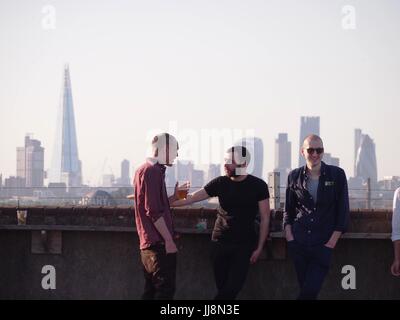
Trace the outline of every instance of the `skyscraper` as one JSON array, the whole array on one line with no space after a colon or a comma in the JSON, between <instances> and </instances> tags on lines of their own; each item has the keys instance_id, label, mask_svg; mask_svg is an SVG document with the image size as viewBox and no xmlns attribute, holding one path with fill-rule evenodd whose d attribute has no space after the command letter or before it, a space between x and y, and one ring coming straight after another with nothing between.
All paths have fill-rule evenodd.
<instances>
[{"instance_id":1,"label":"skyscraper","mask_svg":"<svg viewBox=\"0 0 400 320\"><path fill-rule=\"evenodd\" d=\"M369 177L372 185L377 185L377 162L376 157L375 144L372 139L368 135L362 134L360 146L357 153L356 166L356 178L361 178L364 183L365 183Z\"/></svg>"},{"instance_id":2,"label":"skyscraper","mask_svg":"<svg viewBox=\"0 0 400 320\"><path fill-rule=\"evenodd\" d=\"M234 144L236 146L242 146L246 148L249 152L251 156L251 160L248 166L248 173L262 179L263 177L263 172L264 150L263 143L262 139L255 137L246 137Z\"/></svg>"},{"instance_id":3,"label":"skyscraper","mask_svg":"<svg viewBox=\"0 0 400 320\"><path fill-rule=\"evenodd\" d=\"M300 136L299 145L299 149L297 150L300 150L306 137L311 134L320 135L320 117L301 117ZM305 160L299 151L299 167L304 166L305 164Z\"/></svg>"},{"instance_id":4,"label":"skyscraper","mask_svg":"<svg viewBox=\"0 0 400 320\"><path fill-rule=\"evenodd\" d=\"M44 177L44 149L41 145L40 141L31 139L28 135L25 138L25 143L24 147L17 147L17 177L24 179L26 187L43 187Z\"/></svg>"},{"instance_id":5,"label":"skyscraper","mask_svg":"<svg viewBox=\"0 0 400 320\"><path fill-rule=\"evenodd\" d=\"M62 90L60 107L58 119L56 139L53 154L53 163L50 178L50 182L65 182L68 187L73 187L80 186L82 181L81 164L78 155L78 150L73 103L69 68L67 64L64 69L64 73L62 85Z\"/></svg>"},{"instance_id":6,"label":"skyscraper","mask_svg":"<svg viewBox=\"0 0 400 320\"><path fill-rule=\"evenodd\" d=\"M354 176L356 176L357 169L356 168L356 164L358 151L360 147L362 138L362 130L360 129L355 129L355 133L354 136L355 140L354 149Z\"/></svg>"},{"instance_id":7,"label":"skyscraper","mask_svg":"<svg viewBox=\"0 0 400 320\"><path fill-rule=\"evenodd\" d=\"M122 161L121 166L121 173L120 184L124 186L130 186L131 184L130 179L131 181L130 172L130 162L126 159Z\"/></svg>"},{"instance_id":8,"label":"skyscraper","mask_svg":"<svg viewBox=\"0 0 400 320\"><path fill-rule=\"evenodd\" d=\"M275 140L275 172L280 172L280 186L286 186L287 176L291 169L291 142L288 141L288 133L278 133L278 139Z\"/></svg>"}]
</instances>

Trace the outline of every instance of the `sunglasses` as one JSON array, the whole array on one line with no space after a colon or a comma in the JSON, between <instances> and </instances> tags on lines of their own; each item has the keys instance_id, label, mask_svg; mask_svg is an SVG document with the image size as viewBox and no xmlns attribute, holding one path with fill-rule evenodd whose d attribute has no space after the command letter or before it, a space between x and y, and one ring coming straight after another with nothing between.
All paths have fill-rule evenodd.
<instances>
[{"instance_id":1,"label":"sunglasses","mask_svg":"<svg viewBox=\"0 0 400 320\"><path fill-rule=\"evenodd\" d=\"M322 154L324 152L324 148L308 148L306 149L308 154L311 155L315 152L317 152L317 154Z\"/></svg>"}]
</instances>

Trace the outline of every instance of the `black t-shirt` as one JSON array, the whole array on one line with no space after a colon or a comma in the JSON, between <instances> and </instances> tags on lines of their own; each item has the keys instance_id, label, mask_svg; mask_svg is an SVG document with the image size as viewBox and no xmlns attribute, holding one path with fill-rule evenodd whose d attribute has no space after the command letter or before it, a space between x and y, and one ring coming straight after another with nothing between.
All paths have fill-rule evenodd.
<instances>
[{"instance_id":1,"label":"black t-shirt","mask_svg":"<svg viewBox=\"0 0 400 320\"><path fill-rule=\"evenodd\" d=\"M228 176L221 176L208 183L204 188L207 193L210 197L218 197L220 205L212 236L212 240L232 243L253 245L256 243L255 220L259 212L258 202L269 198L268 186L263 180L249 174L244 180L239 182L233 181Z\"/></svg>"}]
</instances>

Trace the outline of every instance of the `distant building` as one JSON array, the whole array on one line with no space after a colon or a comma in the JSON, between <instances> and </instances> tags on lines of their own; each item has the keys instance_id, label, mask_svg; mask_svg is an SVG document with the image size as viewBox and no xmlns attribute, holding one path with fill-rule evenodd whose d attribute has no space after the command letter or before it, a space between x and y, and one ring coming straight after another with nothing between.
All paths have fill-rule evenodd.
<instances>
[{"instance_id":1,"label":"distant building","mask_svg":"<svg viewBox=\"0 0 400 320\"><path fill-rule=\"evenodd\" d=\"M198 170L194 169L194 165L193 162L184 160L178 160L175 165L171 167L167 167L166 172L166 178L165 178L168 194L171 195L175 186L176 182L182 183L185 181L189 181L192 188L196 189L200 188L204 186L205 180L205 174L203 170Z\"/></svg>"},{"instance_id":2,"label":"distant building","mask_svg":"<svg viewBox=\"0 0 400 320\"><path fill-rule=\"evenodd\" d=\"M126 159L122 161L121 166L121 184L125 186L129 186L131 185L130 166L130 162Z\"/></svg>"},{"instance_id":3,"label":"distant building","mask_svg":"<svg viewBox=\"0 0 400 320\"><path fill-rule=\"evenodd\" d=\"M25 188L25 184L26 182L25 178L12 176L10 177L5 179L5 183L3 192L6 197L21 196L30 195Z\"/></svg>"},{"instance_id":4,"label":"distant building","mask_svg":"<svg viewBox=\"0 0 400 320\"><path fill-rule=\"evenodd\" d=\"M115 184L116 186L121 187L127 187L131 186L130 166L130 162L127 160L123 160L121 164L121 174L120 178L118 178Z\"/></svg>"},{"instance_id":5,"label":"distant building","mask_svg":"<svg viewBox=\"0 0 400 320\"><path fill-rule=\"evenodd\" d=\"M372 185L377 185L377 179L378 175L377 170L377 162L376 157L375 144L372 139L368 135L362 134L361 142L357 153L356 166L356 178L361 178L365 184L369 177Z\"/></svg>"},{"instance_id":6,"label":"distant building","mask_svg":"<svg viewBox=\"0 0 400 320\"><path fill-rule=\"evenodd\" d=\"M81 205L92 206L115 206L116 204L115 200L113 198L108 192L101 190L96 190L98 191L94 191L90 192L83 197L80 202Z\"/></svg>"},{"instance_id":7,"label":"distant building","mask_svg":"<svg viewBox=\"0 0 400 320\"><path fill-rule=\"evenodd\" d=\"M55 139L55 143L52 168L50 172L50 182L54 182L56 183L63 182L67 184L67 187L79 187L82 183L82 165L78 155L78 149L73 102L69 66L65 65L62 86L61 104L58 117L57 132Z\"/></svg>"},{"instance_id":8,"label":"distant building","mask_svg":"<svg viewBox=\"0 0 400 320\"><path fill-rule=\"evenodd\" d=\"M320 117L301 117L300 131L299 148L299 158L298 156L299 162L299 167L304 166L305 164L305 160L301 154L300 155L300 150L306 137L311 134L320 135Z\"/></svg>"},{"instance_id":9,"label":"distant building","mask_svg":"<svg viewBox=\"0 0 400 320\"><path fill-rule=\"evenodd\" d=\"M389 182L380 182L378 185L377 176L378 177L375 145L372 139L367 135L362 133L361 129L356 129L355 134L355 148L357 151L355 161L355 177L349 178L348 182L351 208L382 208L388 205L388 204L393 196L394 195L380 191L382 184L386 184ZM368 192L368 179L370 179L370 192Z\"/></svg>"},{"instance_id":10,"label":"distant building","mask_svg":"<svg viewBox=\"0 0 400 320\"><path fill-rule=\"evenodd\" d=\"M191 161L179 160L176 165L176 177L177 181L190 181L192 174L192 173L194 169L194 165Z\"/></svg>"},{"instance_id":11,"label":"distant building","mask_svg":"<svg viewBox=\"0 0 400 320\"><path fill-rule=\"evenodd\" d=\"M291 153L291 142L288 141L288 133L278 133L278 137L275 141L275 167L274 171L280 173L280 186L285 187L287 183L287 177L291 169L291 160L292 162Z\"/></svg>"},{"instance_id":12,"label":"distant building","mask_svg":"<svg viewBox=\"0 0 400 320\"><path fill-rule=\"evenodd\" d=\"M382 179L384 180L379 181L379 187L384 190L388 190L393 191L400 187L400 177L398 176L386 176Z\"/></svg>"},{"instance_id":13,"label":"distant building","mask_svg":"<svg viewBox=\"0 0 400 320\"><path fill-rule=\"evenodd\" d=\"M355 129L354 138L354 175L355 177L357 174L357 170L356 166L357 158L358 151L361 145L362 135L362 130L360 129Z\"/></svg>"},{"instance_id":14,"label":"distant building","mask_svg":"<svg viewBox=\"0 0 400 320\"><path fill-rule=\"evenodd\" d=\"M66 183L62 182L63 183L49 183L48 187L48 191L51 193L54 198L61 200L67 197L67 187Z\"/></svg>"},{"instance_id":15,"label":"distant building","mask_svg":"<svg viewBox=\"0 0 400 320\"><path fill-rule=\"evenodd\" d=\"M385 176L382 180L378 182L379 192L379 198L377 198L381 200L381 203L377 203L379 204L381 208L390 209L392 209L393 203L393 199L395 190L400 187L400 176Z\"/></svg>"},{"instance_id":16,"label":"distant building","mask_svg":"<svg viewBox=\"0 0 400 320\"><path fill-rule=\"evenodd\" d=\"M171 167L167 167L165 177L165 179L168 195L172 195L173 193L176 182L182 183L184 181L189 181L193 186L192 177L192 173L194 169L194 165L191 161L183 160L177 160L175 164Z\"/></svg>"},{"instance_id":17,"label":"distant building","mask_svg":"<svg viewBox=\"0 0 400 320\"><path fill-rule=\"evenodd\" d=\"M340 165L340 159L336 157L334 157L329 153L324 153L323 160L326 164L335 166L339 167Z\"/></svg>"},{"instance_id":18,"label":"distant building","mask_svg":"<svg viewBox=\"0 0 400 320\"><path fill-rule=\"evenodd\" d=\"M17 177L25 179L25 187L43 187L44 183L44 149L41 145L40 141L31 139L29 136L25 136L25 143L24 147L17 147Z\"/></svg>"}]
</instances>

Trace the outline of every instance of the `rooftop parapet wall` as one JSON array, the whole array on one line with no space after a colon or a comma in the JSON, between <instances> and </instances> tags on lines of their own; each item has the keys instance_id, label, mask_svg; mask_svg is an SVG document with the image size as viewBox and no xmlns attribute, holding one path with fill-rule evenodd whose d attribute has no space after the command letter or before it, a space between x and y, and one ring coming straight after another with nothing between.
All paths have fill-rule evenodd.
<instances>
[{"instance_id":1,"label":"rooftop parapet wall","mask_svg":"<svg viewBox=\"0 0 400 320\"><path fill-rule=\"evenodd\" d=\"M18 208L19 212L27 210L27 225L18 225L16 207L0 207L0 299L140 299L144 282L140 263L138 238L135 233L133 207L34 207ZM389 269L393 259L393 246L390 239L392 213L388 211L363 211L352 211L349 230L339 242L334 252L331 269L321 292L320 299L400 299L400 279L391 276ZM208 209L180 208L173 211L176 229L182 235L177 242L179 251L177 273L177 299L209 299L215 295L215 287L210 258L210 235L216 215L216 210ZM248 279L238 299L294 299L298 290L295 272L286 249L286 242L281 231L282 211L272 213L271 236L259 261L250 268ZM57 276L57 287L53 290L43 289L42 282L44 277L43 270L44 266L53 266ZM347 290L342 287L344 266L353 266L356 273L356 289Z\"/></svg>"},{"instance_id":2,"label":"rooftop parapet wall","mask_svg":"<svg viewBox=\"0 0 400 320\"><path fill-rule=\"evenodd\" d=\"M82 230L86 227L91 228L99 228L106 231L108 226L110 231L135 231L134 211L133 207L126 206L108 207L92 207L75 206L73 207L21 207L17 209L16 207L0 207L0 228L5 229L9 228L14 229L14 227L18 228L29 229L30 226L35 229L39 227L64 230L63 228L73 229L75 227ZM371 236L381 234L380 237L388 237L391 231L391 224L392 210L358 210L352 211L347 236L355 234L368 234ZM217 210L205 208L174 208L173 212L176 231L184 233L210 233L213 227L217 214ZM283 213L280 211L272 211L270 229L273 236L278 237L282 229L282 219ZM27 215L26 220L26 225L22 226L18 226L17 215L17 211L26 211Z\"/></svg>"}]
</instances>

